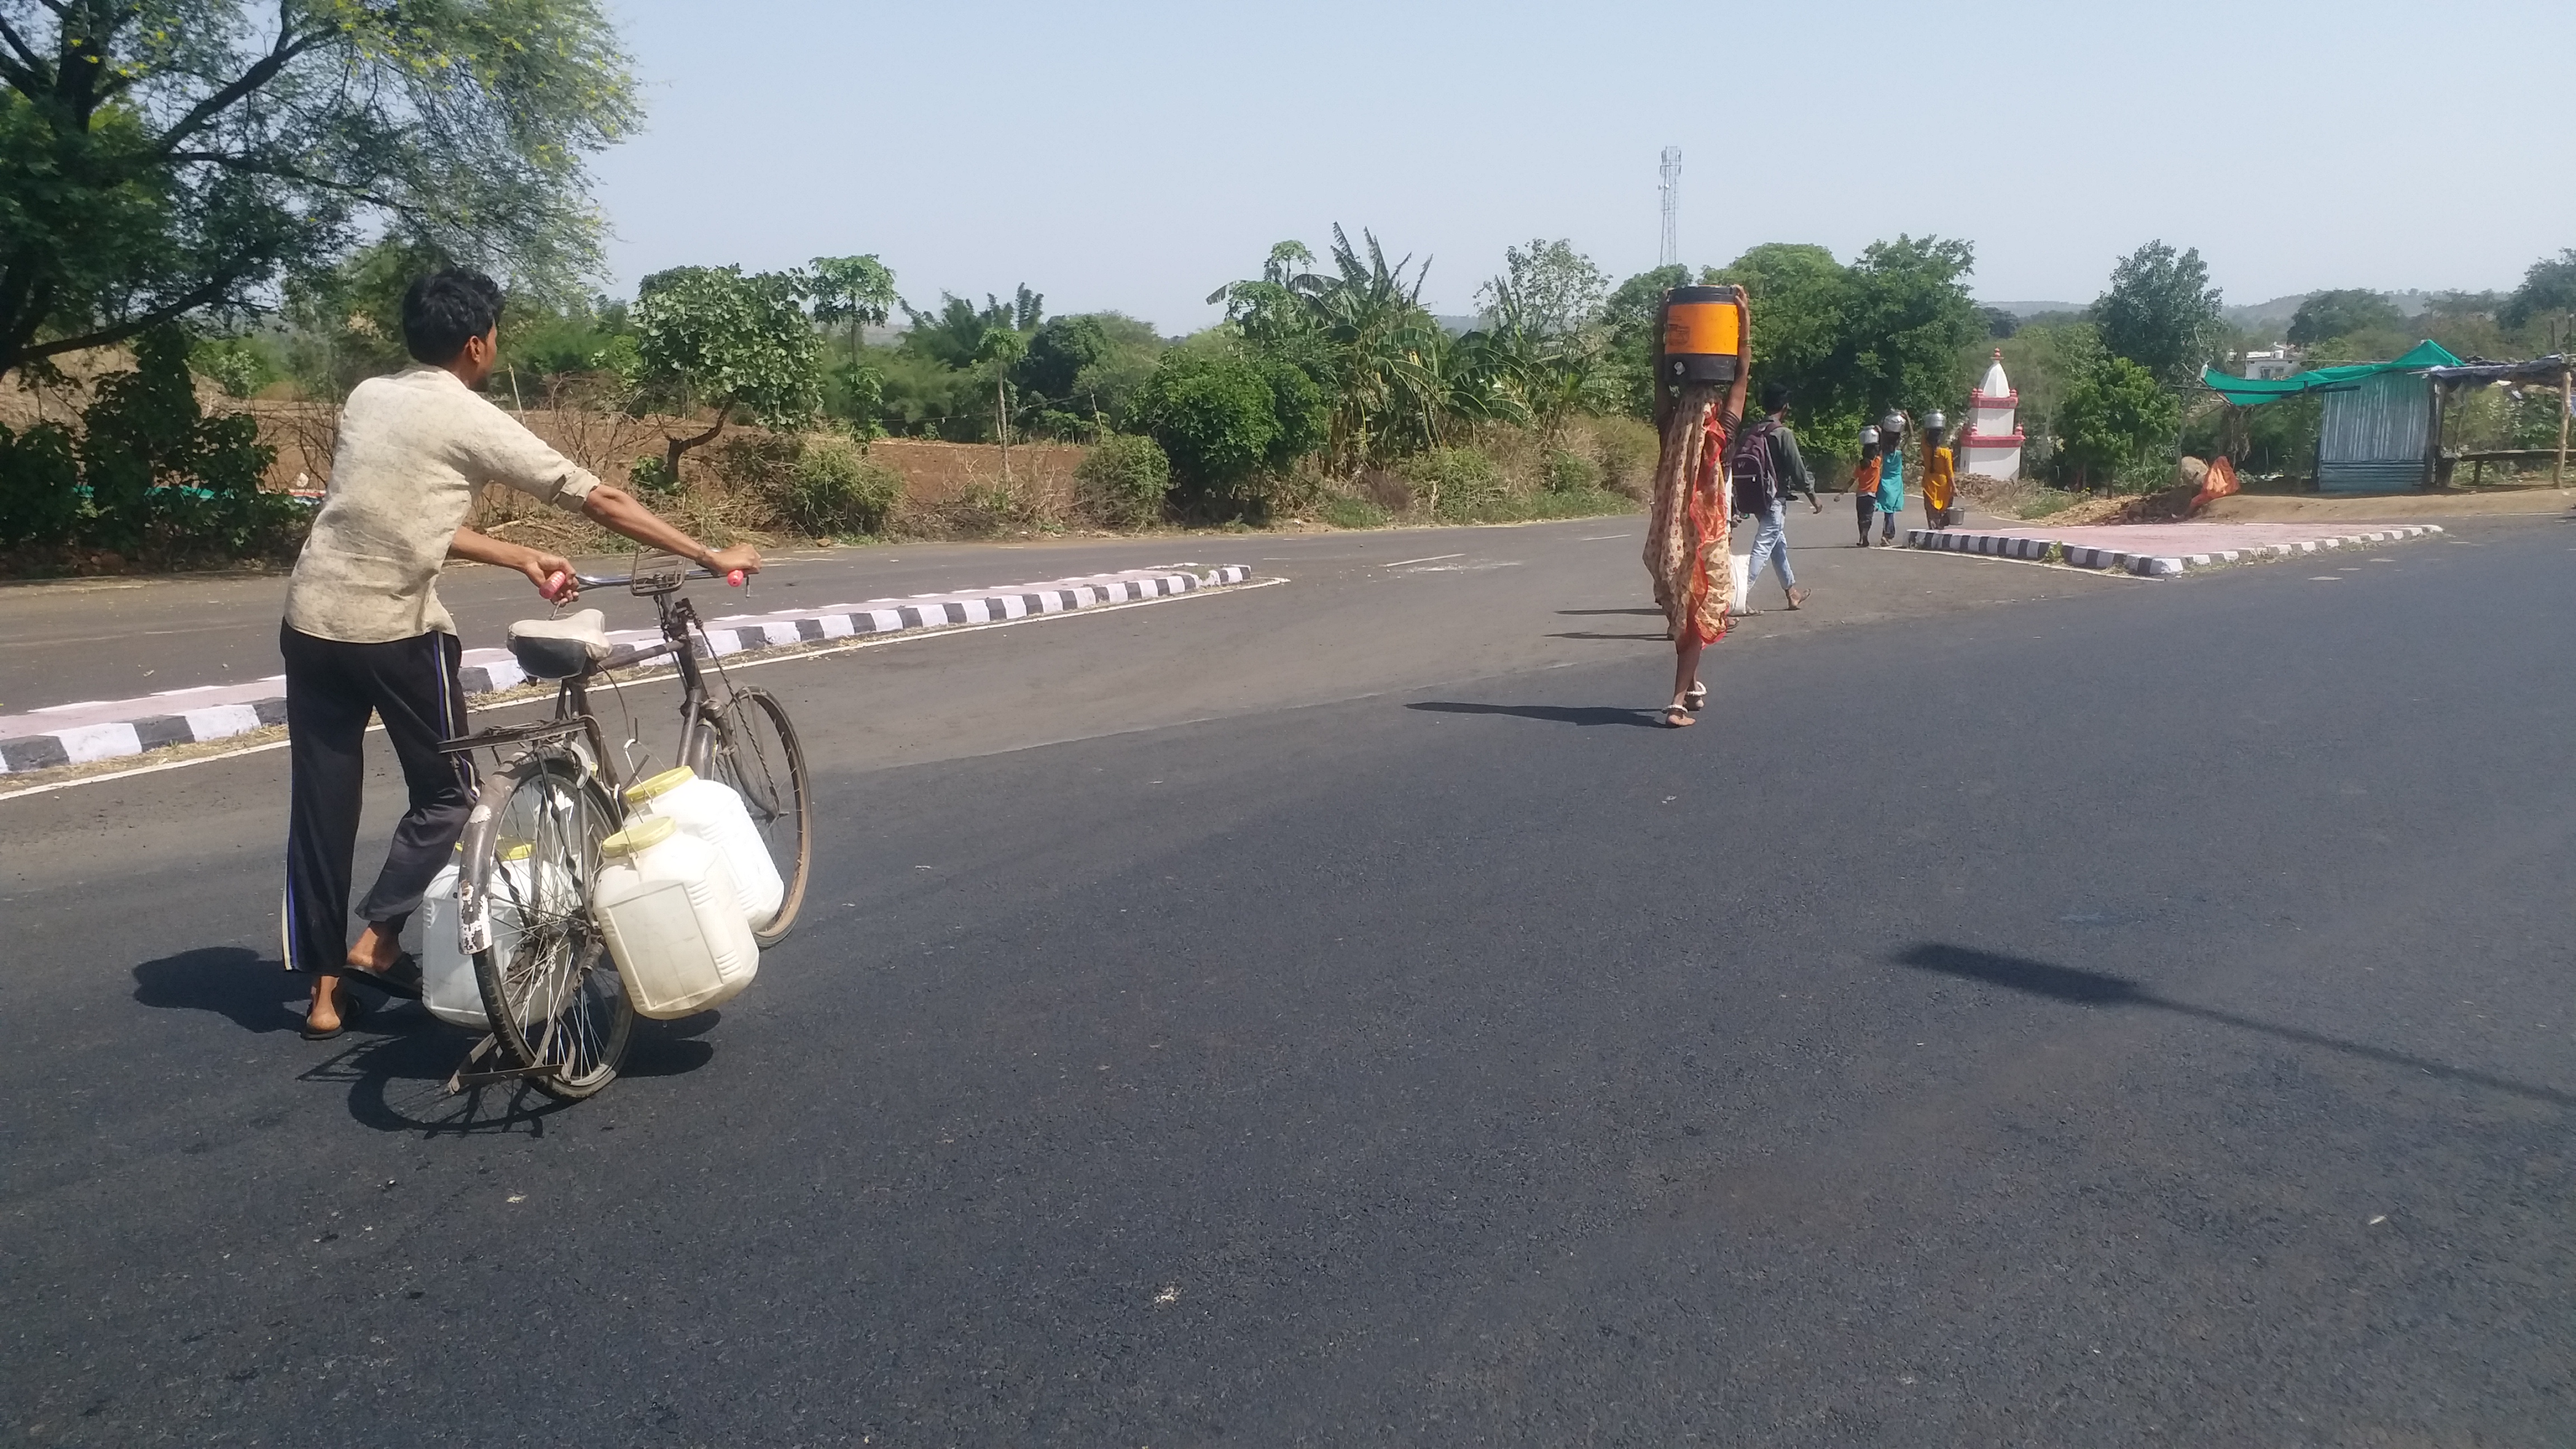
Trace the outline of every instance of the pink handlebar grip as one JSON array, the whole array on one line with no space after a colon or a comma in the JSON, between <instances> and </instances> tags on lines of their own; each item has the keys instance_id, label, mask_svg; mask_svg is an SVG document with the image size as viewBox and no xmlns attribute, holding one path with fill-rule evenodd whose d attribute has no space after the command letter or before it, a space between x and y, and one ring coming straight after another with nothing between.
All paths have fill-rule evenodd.
<instances>
[{"instance_id":1,"label":"pink handlebar grip","mask_svg":"<svg viewBox=\"0 0 2576 1449\"><path fill-rule=\"evenodd\" d=\"M739 588L744 587L746 580L746 573L740 569L736 569L729 572L726 576L726 582L730 587Z\"/></svg>"},{"instance_id":2,"label":"pink handlebar grip","mask_svg":"<svg viewBox=\"0 0 2576 1449\"><path fill-rule=\"evenodd\" d=\"M551 601L559 597L571 577L561 570L550 574L540 589L541 597Z\"/></svg>"}]
</instances>

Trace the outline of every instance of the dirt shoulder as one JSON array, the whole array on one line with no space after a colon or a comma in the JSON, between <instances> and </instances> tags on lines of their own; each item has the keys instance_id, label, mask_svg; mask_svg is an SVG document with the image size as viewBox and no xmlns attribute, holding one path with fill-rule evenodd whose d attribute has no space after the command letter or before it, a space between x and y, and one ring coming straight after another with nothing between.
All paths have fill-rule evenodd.
<instances>
[{"instance_id":1,"label":"dirt shoulder","mask_svg":"<svg viewBox=\"0 0 2576 1449\"><path fill-rule=\"evenodd\" d=\"M2239 494L2217 500L2198 516L2204 520L2224 522L2272 522L2407 521L2481 516L2567 514L2576 510L2576 488L2514 489L2350 496Z\"/></svg>"}]
</instances>

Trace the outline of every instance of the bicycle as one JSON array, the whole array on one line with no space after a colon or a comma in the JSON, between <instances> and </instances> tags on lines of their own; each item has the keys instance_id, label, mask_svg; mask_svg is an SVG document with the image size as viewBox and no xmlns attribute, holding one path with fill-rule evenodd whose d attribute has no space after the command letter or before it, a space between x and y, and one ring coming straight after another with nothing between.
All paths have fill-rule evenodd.
<instances>
[{"instance_id":1,"label":"bicycle","mask_svg":"<svg viewBox=\"0 0 2576 1449\"><path fill-rule=\"evenodd\" d=\"M519 1078L562 1100L586 1099L615 1079L636 1016L587 906L600 862L600 842L624 825L621 776L588 696L593 680L668 656L681 682L681 731L674 761L736 790L759 830L785 887L777 912L753 932L764 948L786 937L800 909L811 861L811 795L800 743L782 705L763 689L732 684L682 583L713 575L668 555L645 554L628 576L575 576L582 589L626 586L634 596L654 599L662 642L645 648L610 647L595 612L513 625L511 650L529 676L558 683L552 716L529 724L492 727L441 746L450 755L492 749L499 766L470 814L461 840L457 898L461 949L469 954L491 1030L449 1079L448 1090ZM717 665L712 682L701 666L700 648ZM501 1066L471 1070L494 1055Z\"/></svg>"}]
</instances>

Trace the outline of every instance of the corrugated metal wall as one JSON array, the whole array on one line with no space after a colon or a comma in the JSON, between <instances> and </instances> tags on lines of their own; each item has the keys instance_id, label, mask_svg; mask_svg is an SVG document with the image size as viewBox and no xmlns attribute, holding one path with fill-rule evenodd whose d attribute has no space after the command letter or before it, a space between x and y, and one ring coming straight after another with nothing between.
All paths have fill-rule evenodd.
<instances>
[{"instance_id":1,"label":"corrugated metal wall","mask_svg":"<svg viewBox=\"0 0 2576 1449\"><path fill-rule=\"evenodd\" d=\"M2367 379L2353 390L2323 394L2318 485L2322 492L2387 491L2425 486L2433 389L2423 374L2389 373Z\"/></svg>"}]
</instances>

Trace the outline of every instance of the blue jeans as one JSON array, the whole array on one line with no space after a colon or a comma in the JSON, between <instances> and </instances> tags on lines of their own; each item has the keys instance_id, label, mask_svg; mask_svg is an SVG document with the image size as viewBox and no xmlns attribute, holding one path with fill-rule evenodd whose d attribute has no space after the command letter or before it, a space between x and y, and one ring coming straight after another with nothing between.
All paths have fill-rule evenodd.
<instances>
[{"instance_id":1,"label":"blue jeans","mask_svg":"<svg viewBox=\"0 0 2576 1449\"><path fill-rule=\"evenodd\" d=\"M1775 561L1777 574L1784 589L1795 588L1795 581L1786 538L1784 505L1776 502L1759 515L1759 524L1747 573L1748 591L1761 575L1767 560Z\"/></svg>"}]
</instances>

